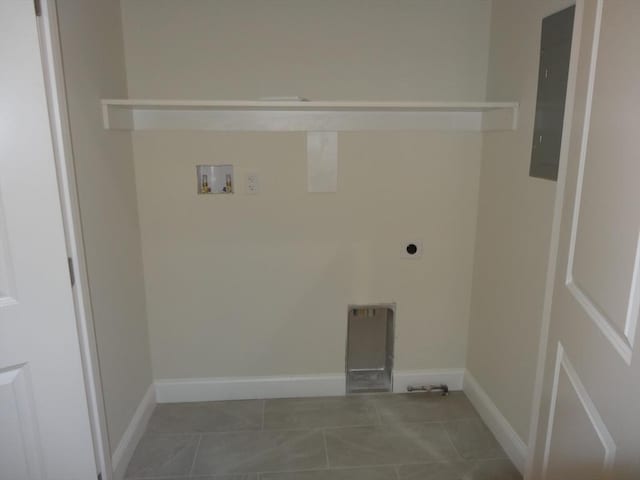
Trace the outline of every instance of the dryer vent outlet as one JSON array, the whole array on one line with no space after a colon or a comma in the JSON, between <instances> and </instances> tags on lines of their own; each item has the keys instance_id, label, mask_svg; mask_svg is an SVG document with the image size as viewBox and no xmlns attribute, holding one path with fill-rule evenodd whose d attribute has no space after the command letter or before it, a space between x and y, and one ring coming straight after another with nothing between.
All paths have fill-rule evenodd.
<instances>
[{"instance_id":1,"label":"dryer vent outlet","mask_svg":"<svg viewBox=\"0 0 640 480\"><path fill-rule=\"evenodd\" d=\"M350 394L357 393L392 392L394 348L394 333L395 309L393 305L375 305L353 305L349 307L347 326L346 374L347 380L346 391Z\"/></svg>"}]
</instances>

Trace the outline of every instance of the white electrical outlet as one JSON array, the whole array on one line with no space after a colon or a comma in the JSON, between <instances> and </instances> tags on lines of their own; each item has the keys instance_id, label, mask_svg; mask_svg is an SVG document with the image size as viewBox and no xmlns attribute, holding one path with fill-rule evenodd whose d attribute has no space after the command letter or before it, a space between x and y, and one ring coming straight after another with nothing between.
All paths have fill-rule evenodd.
<instances>
[{"instance_id":1,"label":"white electrical outlet","mask_svg":"<svg viewBox=\"0 0 640 480\"><path fill-rule=\"evenodd\" d=\"M259 194L259 178L257 173L254 172L246 174L246 194Z\"/></svg>"}]
</instances>

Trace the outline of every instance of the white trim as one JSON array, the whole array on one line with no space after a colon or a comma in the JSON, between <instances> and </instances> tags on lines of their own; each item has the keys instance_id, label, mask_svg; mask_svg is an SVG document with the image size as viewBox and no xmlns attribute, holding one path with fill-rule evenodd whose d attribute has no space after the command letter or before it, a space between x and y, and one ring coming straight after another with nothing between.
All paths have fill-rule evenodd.
<instances>
[{"instance_id":1,"label":"white trim","mask_svg":"<svg viewBox=\"0 0 640 480\"><path fill-rule=\"evenodd\" d=\"M568 158L573 125L578 66L580 54L584 19L584 0L578 0L576 3L568 79L568 83L559 166L558 178L555 197L549 255L547 266L541 330L538 345L538 353L530 425L527 461L524 476L527 480L532 478L534 467L534 458L537 439L545 365L553 296L555 285L562 215L566 185Z\"/></svg>"},{"instance_id":2,"label":"white trim","mask_svg":"<svg viewBox=\"0 0 640 480\"><path fill-rule=\"evenodd\" d=\"M592 49L591 54L583 131L580 149L577 181L573 212L566 278L566 285L568 289L587 314L610 342L627 364L631 365L633 339L628 336L635 332L637 317L633 317L633 312L637 310L637 282L632 281L632 286L628 302L627 316L625 322L624 333L618 332L613 323L581 287L574 277L574 263L584 177L589 137L596 71L603 12L604 0L598 0L596 14ZM634 280L638 277L637 267L633 274ZM636 255L635 266L639 267L639 260Z\"/></svg>"},{"instance_id":3,"label":"white trim","mask_svg":"<svg viewBox=\"0 0 640 480\"><path fill-rule=\"evenodd\" d=\"M23 363L23 364L6 367L0 370L0 386L4 393L13 397L13 403L19 420L17 436L22 438L14 440L22 443L27 477L31 479L44 479L44 466L43 462L44 454L40 440L37 422L37 414L30 376L30 365Z\"/></svg>"},{"instance_id":4,"label":"white trim","mask_svg":"<svg viewBox=\"0 0 640 480\"><path fill-rule=\"evenodd\" d=\"M635 337L640 309L640 235L639 233L636 249L632 279L629 296L628 307L626 317L624 333L630 345L633 346L635 341Z\"/></svg>"},{"instance_id":5,"label":"white trim","mask_svg":"<svg viewBox=\"0 0 640 480\"><path fill-rule=\"evenodd\" d=\"M89 414L96 458L96 466L104 480L112 480L112 470L100 371L85 261L84 246L81 226L68 115L56 1L52 0L43 0L42 5L42 16L37 19L43 62L43 67L56 165L56 169L65 235L67 254L72 259L76 284L72 290Z\"/></svg>"},{"instance_id":6,"label":"white trim","mask_svg":"<svg viewBox=\"0 0 640 480\"><path fill-rule=\"evenodd\" d=\"M155 381L156 394L158 403L230 400L294 397L325 396L337 396L345 394L345 374L319 374L317 375L301 375L279 376L194 378L170 379L161 379Z\"/></svg>"},{"instance_id":7,"label":"white trim","mask_svg":"<svg viewBox=\"0 0 640 480\"><path fill-rule=\"evenodd\" d=\"M153 384L150 385L135 411L127 428L112 455L113 475L114 480L120 480L124 478L128 464L130 461L137 445L143 435L156 403L156 392Z\"/></svg>"},{"instance_id":8,"label":"white trim","mask_svg":"<svg viewBox=\"0 0 640 480\"><path fill-rule=\"evenodd\" d=\"M467 396L480 415L482 419L491 431L516 467L521 473L524 471L528 449L525 443L502 414L489 396L469 371L468 369L464 375L464 391Z\"/></svg>"},{"instance_id":9,"label":"white trim","mask_svg":"<svg viewBox=\"0 0 640 480\"><path fill-rule=\"evenodd\" d=\"M609 319L595 304L583 290L579 286L575 281L571 275L567 280L566 287L574 298L581 306L587 315L596 325L600 329L604 336L612 345L626 363L627 365L631 365L632 353L632 348L619 332L618 332Z\"/></svg>"},{"instance_id":10,"label":"white trim","mask_svg":"<svg viewBox=\"0 0 640 480\"><path fill-rule=\"evenodd\" d=\"M0 191L0 307L6 307L17 304L15 289L15 274L13 269L12 258L9 250L8 233L4 216L4 208L1 193Z\"/></svg>"},{"instance_id":11,"label":"white trim","mask_svg":"<svg viewBox=\"0 0 640 480\"><path fill-rule=\"evenodd\" d=\"M109 120L111 128L120 129L149 130L177 130L238 131L297 132L304 131L387 131L410 130L459 131L482 131L483 112L472 111L351 111L245 110L162 110L140 108L130 111L117 112L115 117L112 112ZM509 129L512 123L504 124L504 129ZM494 123L489 126L498 129Z\"/></svg>"},{"instance_id":12,"label":"white trim","mask_svg":"<svg viewBox=\"0 0 640 480\"><path fill-rule=\"evenodd\" d=\"M247 399L324 396L345 396L345 373L334 373L332 374L275 376L161 379L155 381L157 403L208 401ZM442 370L400 371L394 373L394 392L404 392L409 384L434 384L447 383L451 390L458 390L462 388L463 369L447 369Z\"/></svg>"},{"instance_id":13,"label":"white trim","mask_svg":"<svg viewBox=\"0 0 640 480\"><path fill-rule=\"evenodd\" d=\"M297 100L293 101L247 100L184 100L142 99L102 99L101 103L103 107L127 107L136 108L181 110L186 109L225 110L235 109L242 110L268 110L327 111L362 110L395 111L484 111L499 109L510 108L517 106L518 102L461 102L397 101L315 101Z\"/></svg>"},{"instance_id":14,"label":"white trim","mask_svg":"<svg viewBox=\"0 0 640 480\"><path fill-rule=\"evenodd\" d=\"M563 369L566 374L593 426L603 446L605 453L603 464L603 470L604 478L609 478L615 457L616 451L616 446L614 441L591 398L586 389L580 380L578 374L568 358L561 343L559 341L557 352L549 416L546 435L542 471L542 478L546 479L547 475L555 414L556 410L560 371Z\"/></svg>"},{"instance_id":15,"label":"white trim","mask_svg":"<svg viewBox=\"0 0 640 480\"><path fill-rule=\"evenodd\" d=\"M193 129L221 131L336 131L389 130L415 130L426 129L448 131L510 130L517 124L518 102L365 102L343 101L266 101L150 100L106 99L101 101L105 129L131 129L138 130L161 129Z\"/></svg>"}]
</instances>

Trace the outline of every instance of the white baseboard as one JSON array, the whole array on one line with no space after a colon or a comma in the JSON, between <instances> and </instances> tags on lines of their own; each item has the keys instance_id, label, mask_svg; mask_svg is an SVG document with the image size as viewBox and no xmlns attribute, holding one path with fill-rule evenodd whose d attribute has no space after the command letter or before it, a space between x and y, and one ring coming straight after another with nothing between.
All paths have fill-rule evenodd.
<instances>
[{"instance_id":1,"label":"white baseboard","mask_svg":"<svg viewBox=\"0 0 640 480\"><path fill-rule=\"evenodd\" d=\"M115 450L112 456L112 460L113 476L114 480L123 480L127 466L133 455L135 448L143 435L156 403L156 395L153 383L148 389L139 404L129 424Z\"/></svg>"},{"instance_id":2,"label":"white baseboard","mask_svg":"<svg viewBox=\"0 0 640 480\"><path fill-rule=\"evenodd\" d=\"M330 374L250 377L187 378L181 379L161 379L155 381L157 403L209 401L247 399L325 396L338 396L345 395L345 373ZM462 390L464 369L449 369L447 370L401 371L394 373L394 392L404 392L409 384L434 384L447 383L451 390Z\"/></svg>"},{"instance_id":3,"label":"white baseboard","mask_svg":"<svg viewBox=\"0 0 640 480\"><path fill-rule=\"evenodd\" d=\"M525 466L528 451L527 446L500 411L488 395L482 388L470 372L467 370L464 375L464 385L463 390L480 415L518 470L523 473Z\"/></svg>"},{"instance_id":4,"label":"white baseboard","mask_svg":"<svg viewBox=\"0 0 640 480\"><path fill-rule=\"evenodd\" d=\"M158 403L231 400L246 399L323 396L336 396L345 394L345 379L344 374L319 374L317 375L267 376L259 377L225 377L203 378L165 379L155 380L156 396Z\"/></svg>"}]
</instances>

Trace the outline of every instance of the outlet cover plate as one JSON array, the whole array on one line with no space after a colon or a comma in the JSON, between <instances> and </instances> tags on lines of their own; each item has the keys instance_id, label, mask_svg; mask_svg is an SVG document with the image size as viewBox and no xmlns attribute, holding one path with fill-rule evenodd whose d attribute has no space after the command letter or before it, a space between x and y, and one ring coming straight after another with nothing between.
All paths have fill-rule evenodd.
<instances>
[{"instance_id":1,"label":"outlet cover plate","mask_svg":"<svg viewBox=\"0 0 640 480\"><path fill-rule=\"evenodd\" d=\"M245 179L246 183L245 184L245 190L247 194L258 194L260 189L259 188L259 178L258 173L254 172L250 172L246 174Z\"/></svg>"}]
</instances>

